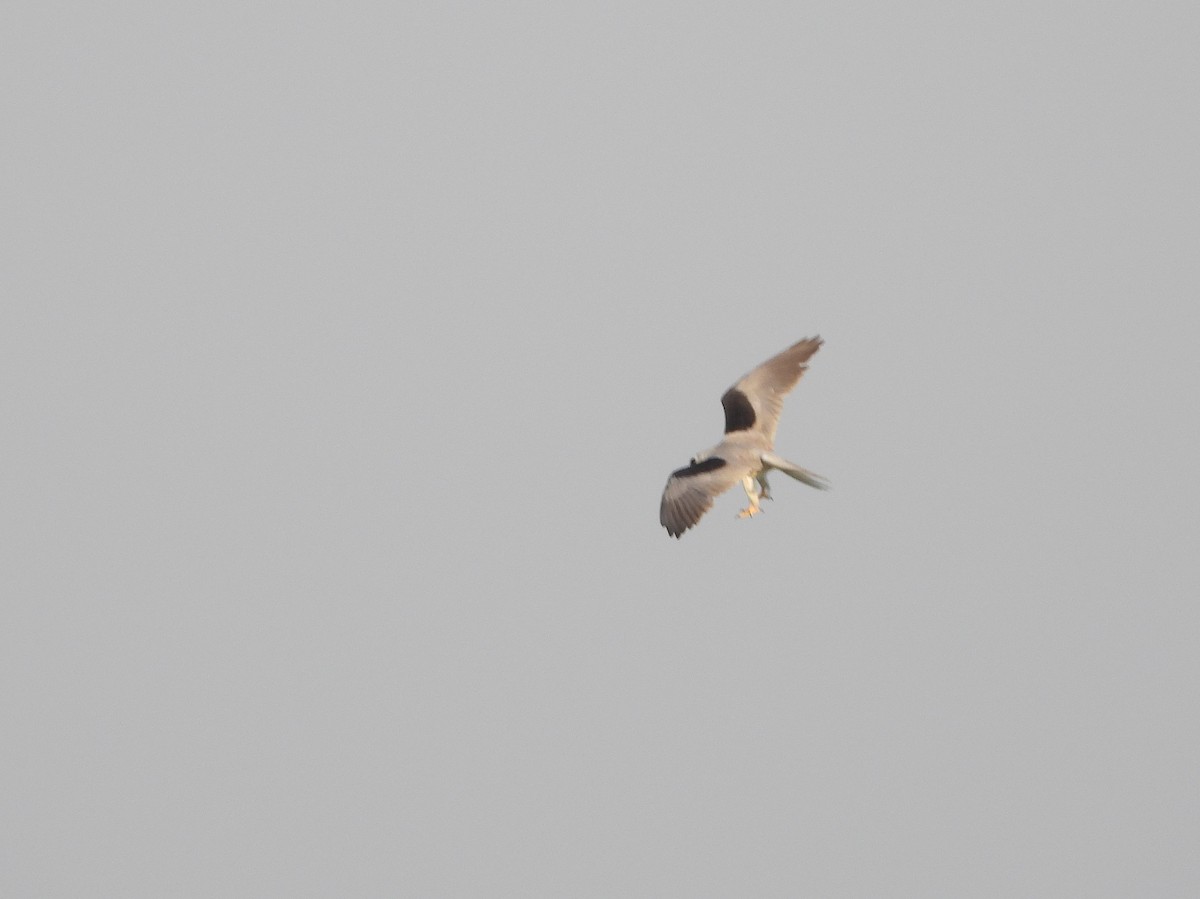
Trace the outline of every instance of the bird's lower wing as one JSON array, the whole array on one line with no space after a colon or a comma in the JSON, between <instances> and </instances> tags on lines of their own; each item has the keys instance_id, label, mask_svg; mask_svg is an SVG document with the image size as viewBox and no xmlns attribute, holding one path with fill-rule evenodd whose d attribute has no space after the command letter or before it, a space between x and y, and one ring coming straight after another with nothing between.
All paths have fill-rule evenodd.
<instances>
[{"instance_id":1,"label":"bird's lower wing","mask_svg":"<svg viewBox=\"0 0 1200 899\"><path fill-rule=\"evenodd\" d=\"M675 471L670 477L664 490L660 507L660 522L672 537L679 538L687 530L696 525L705 513L711 508L716 497L738 483L747 472L743 467L724 465L716 470L696 471L697 465Z\"/></svg>"}]
</instances>

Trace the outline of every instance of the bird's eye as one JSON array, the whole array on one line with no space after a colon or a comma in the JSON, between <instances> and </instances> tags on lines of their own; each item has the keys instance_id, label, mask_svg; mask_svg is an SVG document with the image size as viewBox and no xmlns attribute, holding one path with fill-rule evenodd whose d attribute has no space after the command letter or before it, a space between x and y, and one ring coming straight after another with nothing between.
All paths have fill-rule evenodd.
<instances>
[{"instance_id":1,"label":"bird's eye","mask_svg":"<svg viewBox=\"0 0 1200 899\"><path fill-rule=\"evenodd\" d=\"M693 467L694 466L699 463L697 462L699 461L697 456L692 456L694 457L691 457L690 463Z\"/></svg>"}]
</instances>

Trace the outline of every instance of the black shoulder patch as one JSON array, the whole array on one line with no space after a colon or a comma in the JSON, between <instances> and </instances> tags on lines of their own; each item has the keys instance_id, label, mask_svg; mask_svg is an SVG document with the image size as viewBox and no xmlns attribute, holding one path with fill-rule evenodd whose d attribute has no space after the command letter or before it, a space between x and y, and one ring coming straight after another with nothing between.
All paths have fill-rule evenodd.
<instances>
[{"instance_id":1,"label":"black shoulder patch","mask_svg":"<svg viewBox=\"0 0 1200 899\"><path fill-rule=\"evenodd\" d=\"M677 477L682 478L691 477L724 467L727 463L723 458L713 456L709 458L672 472L672 477Z\"/></svg>"},{"instance_id":2,"label":"black shoulder patch","mask_svg":"<svg viewBox=\"0 0 1200 899\"><path fill-rule=\"evenodd\" d=\"M721 402L724 409L726 418L725 433L747 430L753 427L757 419L753 406L747 396L737 388L731 388L721 397Z\"/></svg>"}]
</instances>

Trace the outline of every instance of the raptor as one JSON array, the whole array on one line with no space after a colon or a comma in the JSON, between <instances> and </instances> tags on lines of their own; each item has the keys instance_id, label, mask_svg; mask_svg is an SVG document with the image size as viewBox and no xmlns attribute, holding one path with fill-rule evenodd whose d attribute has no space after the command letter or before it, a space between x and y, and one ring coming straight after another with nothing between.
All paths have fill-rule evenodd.
<instances>
[{"instance_id":1,"label":"raptor","mask_svg":"<svg viewBox=\"0 0 1200 899\"><path fill-rule=\"evenodd\" d=\"M752 370L726 391L721 400L725 415L724 437L717 445L694 456L688 465L671 473L663 493L660 509L660 521L670 536L677 538L694 526L712 506L715 498L740 482L749 500L748 507L740 511L738 518L752 517L761 511L761 500L771 499L767 476L769 471L778 470L805 484L818 489L829 489L825 479L775 454L774 441L784 399L807 369L808 361L823 343L819 336L799 341Z\"/></svg>"}]
</instances>

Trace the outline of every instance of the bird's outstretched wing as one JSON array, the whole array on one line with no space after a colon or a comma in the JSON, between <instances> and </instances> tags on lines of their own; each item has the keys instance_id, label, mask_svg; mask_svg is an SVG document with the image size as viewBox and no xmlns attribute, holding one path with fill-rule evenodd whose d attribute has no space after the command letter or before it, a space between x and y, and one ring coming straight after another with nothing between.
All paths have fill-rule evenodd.
<instances>
[{"instance_id":1,"label":"bird's outstretched wing","mask_svg":"<svg viewBox=\"0 0 1200 899\"><path fill-rule=\"evenodd\" d=\"M678 538L687 530L697 524L703 515L711 508L716 497L738 483L747 472L735 465L729 465L725 459L714 456L675 471L670 475L663 494L660 509L660 522L671 536Z\"/></svg>"},{"instance_id":2,"label":"bird's outstretched wing","mask_svg":"<svg viewBox=\"0 0 1200 899\"><path fill-rule=\"evenodd\" d=\"M807 362L823 343L819 336L802 340L763 363L744 376L722 396L721 400L725 413L725 433L754 429L763 433L772 447L785 397L795 386L807 368Z\"/></svg>"}]
</instances>

